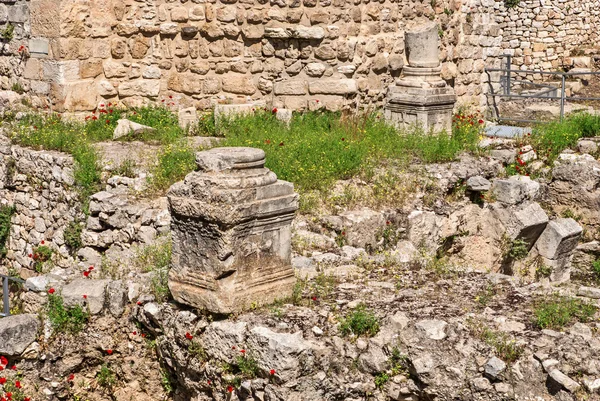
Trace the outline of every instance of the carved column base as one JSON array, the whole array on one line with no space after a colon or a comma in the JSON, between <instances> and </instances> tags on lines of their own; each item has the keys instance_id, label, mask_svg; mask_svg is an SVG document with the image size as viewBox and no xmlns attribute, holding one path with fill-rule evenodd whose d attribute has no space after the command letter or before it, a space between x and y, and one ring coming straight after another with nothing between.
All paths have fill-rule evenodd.
<instances>
[{"instance_id":1,"label":"carved column base","mask_svg":"<svg viewBox=\"0 0 600 401\"><path fill-rule=\"evenodd\" d=\"M450 135L452 131L452 121L453 109L456 102L456 96L452 87L431 87L427 88L412 86L396 86L390 88L387 95L387 101L384 114L387 121L392 123L400 128L408 128L421 127L426 133L446 131Z\"/></svg>"}]
</instances>

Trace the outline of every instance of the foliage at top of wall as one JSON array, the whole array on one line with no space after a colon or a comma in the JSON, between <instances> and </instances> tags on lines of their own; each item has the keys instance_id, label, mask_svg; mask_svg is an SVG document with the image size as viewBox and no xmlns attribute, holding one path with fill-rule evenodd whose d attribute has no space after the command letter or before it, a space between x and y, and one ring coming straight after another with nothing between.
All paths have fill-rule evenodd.
<instances>
[{"instance_id":1,"label":"foliage at top of wall","mask_svg":"<svg viewBox=\"0 0 600 401\"><path fill-rule=\"evenodd\" d=\"M520 0L505 0L505 6L508 8L513 8L517 7L520 3Z\"/></svg>"},{"instance_id":2,"label":"foliage at top of wall","mask_svg":"<svg viewBox=\"0 0 600 401\"><path fill-rule=\"evenodd\" d=\"M8 239L10 231L10 222L12 214L15 212L15 208L12 206L1 206L0 209L0 260L6 255L6 251L5 244Z\"/></svg>"}]
</instances>

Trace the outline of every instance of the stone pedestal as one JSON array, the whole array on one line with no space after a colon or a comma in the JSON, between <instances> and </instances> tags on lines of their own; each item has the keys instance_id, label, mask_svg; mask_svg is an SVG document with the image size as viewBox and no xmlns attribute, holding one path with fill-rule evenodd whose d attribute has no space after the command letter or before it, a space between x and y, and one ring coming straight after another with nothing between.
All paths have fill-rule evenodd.
<instances>
[{"instance_id":1,"label":"stone pedestal","mask_svg":"<svg viewBox=\"0 0 600 401\"><path fill-rule=\"evenodd\" d=\"M251 148L217 148L197 153L196 160L200 171L188 174L183 182L176 183L169 190L168 197L172 220L173 251L172 266L169 277L169 287L175 300L181 303L216 313L226 314L241 311L252 306L267 304L291 295L295 279L291 263L291 223L298 206L298 196L294 191L292 184L278 179L274 173L264 167L265 155L263 150Z\"/></svg>"},{"instance_id":2,"label":"stone pedestal","mask_svg":"<svg viewBox=\"0 0 600 401\"><path fill-rule=\"evenodd\" d=\"M447 85L440 75L441 67L439 60L439 40L438 25L432 22L405 33L405 42L408 65L403 70L403 76L396 81L396 85L389 88L385 110L385 119L400 127L410 127L419 126L427 132L434 131L445 131L451 134L452 124L452 115L456 97L453 89Z\"/></svg>"}]
</instances>

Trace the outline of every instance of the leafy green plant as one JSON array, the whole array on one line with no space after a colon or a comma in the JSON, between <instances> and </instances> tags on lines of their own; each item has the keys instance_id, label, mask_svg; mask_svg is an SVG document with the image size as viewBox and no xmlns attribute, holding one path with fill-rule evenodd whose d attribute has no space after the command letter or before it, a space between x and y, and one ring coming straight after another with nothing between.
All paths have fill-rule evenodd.
<instances>
[{"instance_id":1,"label":"leafy green plant","mask_svg":"<svg viewBox=\"0 0 600 401\"><path fill-rule=\"evenodd\" d=\"M135 263L143 272L151 273L151 290L158 302L165 302L170 296L170 292L168 286L168 276L171 263L172 248L172 244L170 237L166 236L158 239L155 244L146 246L137 252Z\"/></svg>"},{"instance_id":2,"label":"leafy green plant","mask_svg":"<svg viewBox=\"0 0 600 401\"><path fill-rule=\"evenodd\" d=\"M471 320L467 322L469 327L475 336L493 348L497 357L508 363L516 362L524 352L524 348L506 333L494 331L482 323Z\"/></svg>"},{"instance_id":3,"label":"leafy green plant","mask_svg":"<svg viewBox=\"0 0 600 401\"><path fill-rule=\"evenodd\" d=\"M207 361L208 360L208 356L205 349L204 348L200 342L196 340L193 340L188 347L188 352L195 358L201 362Z\"/></svg>"},{"instance_id":4,"label":"leafy green plant","mask_svg":"<svg viewBox=\"0 0 600 401\"><path fill-rule=\"evenodd\" d=\"M34 262L34 270L39 273L42 273L45 262L49 261L54 253L53 249L45 245L41 245L34 248L33 247L32 258Z\"/></svg>"},{"instance_id":5,"label":"leafy green plant","mask_svg":"<svg viewBox=\"0 0 600 401\"><path fill-rule=\"evenodd\" d=\"M20 373L13 378L9 377L5 377L6 381L3 385L2 390L5 394L9 393L11 394L10 401L25 401L26 397L25 393L21 384L22 376Z\"/></svg>"},{"instance_id":6,"label":"leafy green plant","mask_svg":"<svg viewBox=\"0 0 600 401\"><path fill-rule=\"evenodd\" d=\"M517 7L520 3L520 0L505 0L505 6L508 8L513 8Z\"/></svg>"},{"instance_id":7,"label":"leafy green plant","mask_svg":"<svg viewBox=\"0 0 600 401\"><path fill-rule=\"evenodd\" d=\"M136 163L135 161L130 159L125 159L114 171L113 169L113 174L117 176L133 178L137 177L136 176Z\"/></svg>"},{"instance_id":8,"label":"leafy green plant","mask_svg":"<svg viewBox=\"0 0 600 401\"><path fill-rule=\"evenodd\" d=\"M375 380L374 380L376 388L380 390L382 390L386 383L389 381L390 377L388 373L386 372L381 372L375 376Z\"/></svg>"},{"instance_id":9,"label":"leafy green plant","mask_svg":"<svg viewBox=\"0 0 600 401\"><path fill-rule=\"evenodd\" d=\"M84 310L82 306L78 305L69 308L65 307L63 299L60 295L54 294L48 294L48 302L45 309L46 315L55 332L60 333L76 334L82 331L89 319L89 313Z\"/></svg>"},{"instance_id":10,"label":"leafy green plant","mask_svg":"<svg viewBox=\"0 0 600 401\"><path fill-rule=\"evenodd\" d=\"M515 239L511 241L511 242L506 255L509 258L513 260L519 260L523 259L528 256L529 250L529 246L527 242L522 239Z\"/></svg>"},{"instance_id":11,"label":"leafy green plant","mask_svg":"<svg viewBox=\"0 0 600 401\"><path fill-rule=\"evenodd\" d=\"M129 135L123 138L125 140L140 140L146 142L157 142L163 144L171 144L176 142L185 136L185 132L179 125L178 116L166 107L160 106L148 106L133 109L127 112L127 118L135 122L152 127L155 130L143 132L137 135Z\"/></svg>"},{"instance_id":12,"label":"leafy green plant","mask_svg":"<svg viewBox=\"0 0 600 401\"><path fill-rule=\"evenodd\" d=\"M257 360L250 356L245 354L237 357L236 362L238 368L242 376L247 379L252 379L258 376L259 370L259 366Z\"/></svg>"},{"instance_id":13,"label":"leafy green plant","mask_svg":"<svg viewBox=\"0 0 600 401\"><path fill-rule=\"evenodd\" d=\"M162 369L160 373L161 373L161 384L166 394L172 394L173 391L173 387L171 375L169 373L166 369Z\"/></svg>"},{"instance_id":14,"label":"leafy green plant","mask_svg":"<svg viewBox=\"0 0 600 401\"><path fill-rule=\"evenodd\" d=\"M352 334L358 336L365 335L370 337L375 335L379 332L380 326L379 319L372 311L367 308L365 304L360 304L345 317L340 319L340 325L339 325L341 333L345 336Z\"/></svg>"},{"instance_id":15,"label":"leafy green plant","mask_svg":"<svg viewBox=\"0 0 600 401\"><path fill-rule=\"evenodd\" d=\"M16 209L12 206L0 206L0 260L6 256L7 249L6 248L6 243L9 237L10 233L11 219Z\"/></svg>"},{"instance_id":16,"label":"leafy green plant","mask_svg":"<svg viewBox=\"0 0 600 401\"><path fill-rule=\"evenodd\" d=\"M10 23L8 23L4 28L0 30L0 38L5 41L11 41L14 37L14 27L15 26Z\"/></svg>"},{"instance_id":17,"label":"leafy green plant","mask_svg":"<svg viewBox=\"0 0 600 401\"><path fill-rule=\"evenodd\" d=\"M69 248L72 254L75 254L83 245L81 236L82 234L83 227L81 223L77 221L71 221L67 226L64 231L63 235L65 243Z\"/></svg>"},{"instance_id":18,"label":"leafy green plant","mask_svg":"<svg viewBox=\"0 0 600 401\"><path fill-rule=\"evenodd\" d=\"M109 390L113 388L116 384L117 380L116 375L112 369L109 364L103 364L100 369L96 375L96 379L98 384L105 389Z\"/></svg>"},{"instance_id":19,"label":"leafy green plant","mask_svg":"<svg viewBox=\"0 0 600 401\"><path fill-rule=\"evenodd\" d=\"M585 322L589 321L595 314L597 310L596 306L576 298L561 297L555 296L538 302L533 311L534 317L534 325L541 329L561 329L574 321Z\"/></svg>"},{"instance_id":20,"label":"leafy green plant","mask_svg":"<svg viewBox=\"0 0 600 401\"><path fill-rule=\"evenodd\" d=\"M199 117L197 125L195 128L195 133L200 136L213 136L217 135L217 131L215 122L214 113L210 112Z\"/></svg>"},{"instance_id":21,"label":"leafy green plant","mask_svg":"<svg viewBox=\"0 0 600 401\"><path fill-rule=\"evenodd\" d=\"M25 93L25 89L24 88L19 82L16 82L11 86L11 90L19 94L21 94Z\"/></svg>"},{"instance_id":22,"label":"leafy green plant","mask_svg":"<svg viewBox=\"0 0 600 401\"><path fill-rule=\"evenodd\" d=\"M595 279L600 281L600 259L595 261L592 264L592 272Z\"/></svg>"}]
</instances>

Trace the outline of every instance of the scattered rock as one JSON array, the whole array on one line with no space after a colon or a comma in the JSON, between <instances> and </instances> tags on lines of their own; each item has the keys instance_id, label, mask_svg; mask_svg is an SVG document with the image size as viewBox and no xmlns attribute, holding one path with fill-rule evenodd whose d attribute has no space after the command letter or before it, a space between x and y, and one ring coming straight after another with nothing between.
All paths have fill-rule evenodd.
<instances>
[{"instance_id":1,"label":"scattered rock","mask_svg":"<svg viewBox=\"0 0 600 401\"><path fill-rule=\"evenodd\" d=\"M4 355L10 357L20 356L36 339L41 325L38 316L33 314L20 314L18 315L11 315L6 317L0 318L0 355Z\"/></svg>"},{"instance_id":2,"label":"scattered rock","mask_svg":"<svg viewBox=\"0 0 600 401\"><path fill-rule=\"evenodd\" d=\"M121 119L117 121L117 125L114 131L113 135L113 139L115 140L128 135L132 133L136 135L138 134L155 131L155 129L151 127L147 126L125 119Z\"/></svg>"}]
</instances>

